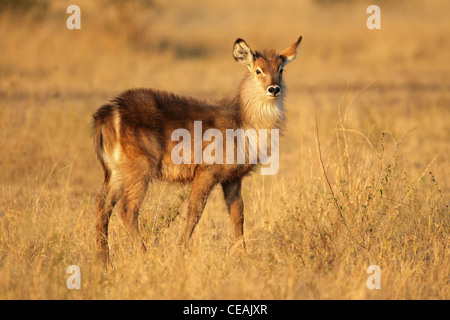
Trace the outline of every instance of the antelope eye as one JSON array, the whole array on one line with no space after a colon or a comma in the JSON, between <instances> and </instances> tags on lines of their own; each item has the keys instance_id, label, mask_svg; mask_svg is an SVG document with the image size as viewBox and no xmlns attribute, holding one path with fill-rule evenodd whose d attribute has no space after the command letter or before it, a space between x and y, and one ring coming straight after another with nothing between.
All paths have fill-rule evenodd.
<instances>
[{"instance_id":1,"label":"antelope eye","mask_svg":"<svg viewBox=\"0 0 450 320\"><path fill-rule=\"evenodd\" d=\"M256 74L261 74L262 73L260 69L257 69L256 72Z\"/></svg>"},{"instance_id":2,"label":"antelope eye","mask_svg":"<svg viewBox=\"0 0 450 320\"><path fill-rule=\"evenodd\" d=\"M279 72L281 75L284 71L284 69L282 68L280 68Z\"/></svg>"}]
</instances>

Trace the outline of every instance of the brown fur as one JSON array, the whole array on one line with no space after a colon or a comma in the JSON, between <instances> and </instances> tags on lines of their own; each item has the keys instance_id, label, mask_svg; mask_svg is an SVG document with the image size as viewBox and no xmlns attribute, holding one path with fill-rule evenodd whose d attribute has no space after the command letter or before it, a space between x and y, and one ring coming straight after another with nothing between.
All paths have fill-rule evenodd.
<instances>
[{"instance_id":1,"label":"brown fur","mask_svg":"<svg viewBox=\"0 0 450 320\"><path fill-rule=\"evenodd\" d=\"M213 102L208 102L193 98L177 96L171 93L149 89L138 89L128 90L97 110L93 117L94 134L93 138L97 156L103 168L105 177L102 189L96 199L97 229L97 246L101 259L106 262L108 258L108 224L112 211L115 206L127 229L137 245L144 251L145 247L139 235L138 222L139 208L146 193L149 182L155 178L192 184L189 200L187 222L180 243L186 244L201 216L209 194L213 187L220 183L223 189L225 199L234 228L235 238L243 240L243 201L241 195L241 179L255 169L256 164L208 164L173 164L171 157L172 148L179 143L171 140L171 135L174 130L181 128L188 129L193 140L194 121L202 120L202 133L211 128L219 129L225 138L227 129L283 129L285 121L283 102L285 90L279 68L294 59L302 37L280 55L273 50L253 53L244 40L239 39L235 42L234 51L235 60L249 67L250 72L240 85L239 92L236 97ZM266 91L269 85L278 85L281 89L281 94L273 97L267 95ZM203 149L210 143L204 141ZM262 73L255 73L258 68Z\"/></svg>"}]
</instances>

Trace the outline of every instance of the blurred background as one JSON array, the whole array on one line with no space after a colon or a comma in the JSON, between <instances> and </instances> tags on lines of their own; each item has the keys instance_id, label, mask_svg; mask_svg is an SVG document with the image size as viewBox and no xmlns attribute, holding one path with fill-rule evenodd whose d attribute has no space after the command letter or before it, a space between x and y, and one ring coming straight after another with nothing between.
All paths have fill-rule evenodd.
<instances>
[{"instance_id":1,"label":"blurred background","mask_svg":"<svg viewBox=\"0 0 450 320\"><path fill-rule=\"evenodd\" d=\"M0 264L1 298L78 298L66 290L64 268L74 260L92 272L81 298L153 297L174 298L401 298L448 297L448 271L439 267L448 265L448 217L450 133L450 26L448 1L356 1L346 0L244 1L76 0L0 0ZM91 118L96 109L121 91L134 87L149 87L202 98L220 98L233 95L247 70L232 59L232 44L240 36L254 49L271 48L281 51L303 35L303 41L297 59L286 68L288 131L280 147L280 171L277 178L254 176L245 184L246 206L246 229L250 238L266 244L264 250L255 245L252 263L240 265L241 275L235 275L232 269L214 269L208 261L220 262L232 241L232 232L220 194L216 189L195 234L197 247L219 255L180 261L173 258L151 258L144 267L135 267L129 283L142 281L144 285L124 285L119 279L128 268L125 257L134 253L118 220L112 222L113 253L117 264L116 273L100 279L90 263L93 246L93 199L103 179L91 142ZM147 243L176 203L178 189L155 183L140 216ZM372 297L358 281L347 283L348 273L362 271L373 258L386 259L383 268L391 282L400 281L395 288ZM330 181L348 215L346 228L338 217L317 156L316 113L322 154ZM381 8L381 30L368 30L366 8L373 3ZM66 7L74 4L81 8L81 30L68 30ZM151 265L155 276L180 275L180 281L158 284L146 273ZM200 265L205 266L198 287L186 275ZM372 252L355 250L354 237L359 237L373 246ZM22 279L30 266L38 265L32 285ZM417 286L401 277L405 269L425 284ZM164 233L161 243L170 245L180 232ZM185 266L185 275L172 267L173 263ZM373 221L381 221L380 227L373 234ZM165 256L161 245L156 252L155 257ZM210 248L222 244L218 250Z\"/></svg>"}]
</instances>

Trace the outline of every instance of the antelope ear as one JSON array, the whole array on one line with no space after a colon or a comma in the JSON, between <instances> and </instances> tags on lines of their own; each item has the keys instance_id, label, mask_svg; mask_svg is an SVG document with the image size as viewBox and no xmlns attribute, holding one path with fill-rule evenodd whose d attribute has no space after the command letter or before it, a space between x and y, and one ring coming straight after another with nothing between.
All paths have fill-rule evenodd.
<instances>
[{"instance_id":1,"label":"antelope ear","mask_svg":"<svg viewBox=\"0 0 450 320\"><path fill-rule=\"evenodd\" d=\"M302 40L302 36L300 36L296 43L293 44L284 50L281 54L282 60L283 58L283 64L286 65L290 62L295 59Z\"/></svg>"},{"instance_id":2,"label":"antelope ear","mask_svg":"<svg viewBox=\"0 0 450 320\"><path fill-rule=\"evenodd\" d=\"M243 39L240 38L235 41L233 48L233 55L235 60L241 64L242 64L250 68L253 68L254 63L255 59L254 54L250 48L247 44Z\"/></svg>"}]
</instances>

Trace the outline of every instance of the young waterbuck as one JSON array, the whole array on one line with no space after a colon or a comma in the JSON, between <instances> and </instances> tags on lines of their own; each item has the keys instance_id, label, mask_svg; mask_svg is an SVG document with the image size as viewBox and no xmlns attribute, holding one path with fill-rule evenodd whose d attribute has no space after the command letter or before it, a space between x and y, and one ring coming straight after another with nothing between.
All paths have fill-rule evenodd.
<instances>
[{"instance_id":1,"label":"young waterbuck","mask_svg":"<svg viewBox=\"0 0 450 320\"><path fill-rule=\"evenodd\" d=\"M283 101L286 89L283 80L283 68L296 57L302 37L279 54L275 50L252 51L244 40L236 39L233 49L234 59L248 68L249 72L240 85L237 95L233 98L210 102L150 89L139 89L127 90L97 110L93 117L94 134L93 138L96 152L104 171L104 182L96 201L96 241L100 258L105 262L109 260L108 237L108 225L113 208L116 207L124 225L136 244L145 252L145 247L139 234L138 221L139 209L147 191L148 184L154 179L191 183L186 225L179 244L186 245L203 211L209 194L215 185L221 184L225 200L234 228L235 238L243 240L243 201L241 195L241 180L263 160L238 162L198 160L198 150L183 150L184 161L174 161L174 148L178 143L173 134L178 129L183 129L190 134L189 138L198 135L196 124L201 123L200 135L212 128L216 132L215 139L219 140L232 132L264 129L276 133L284 128L285 116ZM245 159L249 161L249 145L236 143L233 136L231 144L235 156L244 149ZM215 141L215 146L229 147L229 141ZM200 155L208 145L204 140L200 140ZM245 135L250 141L251 135ZM257 145L262 145L261 138ZM222 160L219 155L215 160ZM214 151L219 154L217 147Z\"/></svg>"}]
</instances>

